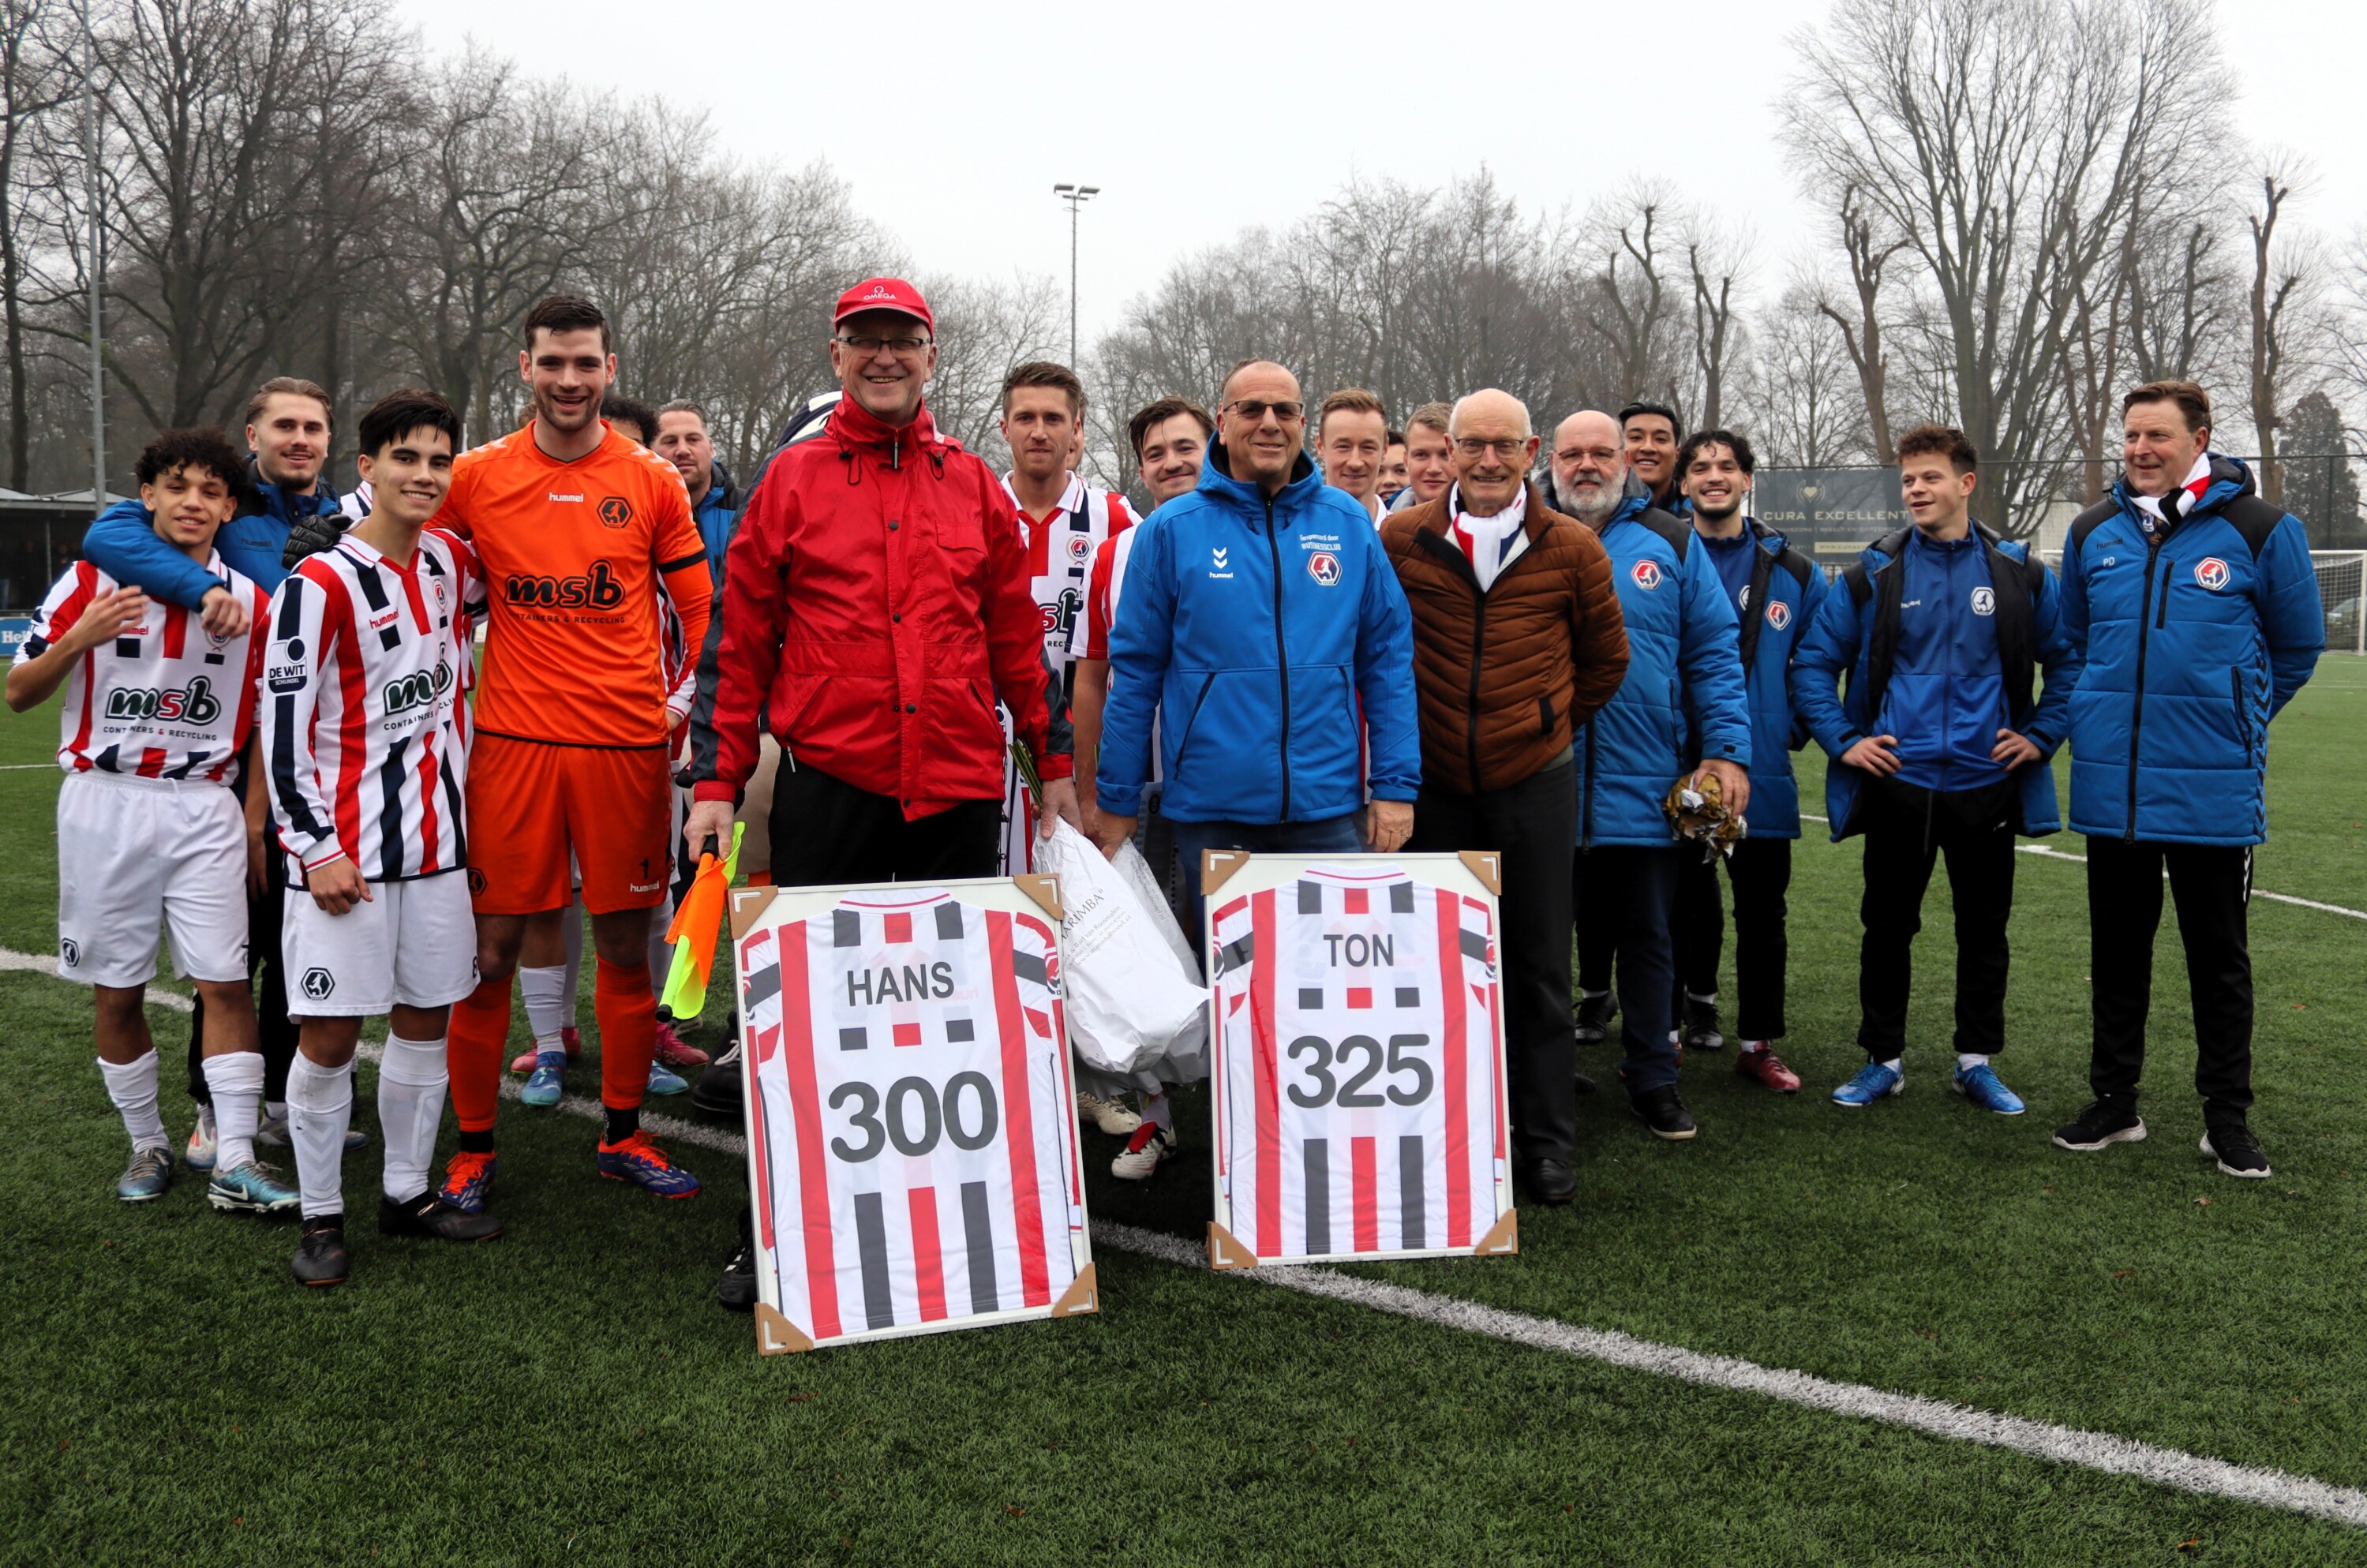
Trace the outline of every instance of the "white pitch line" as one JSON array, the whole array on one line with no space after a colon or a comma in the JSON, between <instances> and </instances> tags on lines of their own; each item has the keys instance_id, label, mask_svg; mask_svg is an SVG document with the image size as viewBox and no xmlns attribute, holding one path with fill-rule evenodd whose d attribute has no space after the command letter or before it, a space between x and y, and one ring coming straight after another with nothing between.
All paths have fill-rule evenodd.
<instances>
[{"instance_id":1,"label":"white pitch line","mask_svg":"<svg viewBox=\"0 0 2367 1568\"><path fill-rule=\"evenodd\" d=\"M0 972L16 971L38 973L55 978L64 979L58 972L58 961L53 955L25 953L0 948ZM193 1010L193 1003L188 997L166 990L156 989L152 987L146 993L146 1004L186 1013Z\"/></svg>"},{"instance_id":2,"label":"white pitch line","mask_svg":"<svg viewBox=\"0 0 2367 1568\"><path fill-rule=\"evenodd\" d=\"M2367 1528L2367 1493L2276 1470L2245 1466L2111 1435L2022 1418L1939 1400L1893 1393L1555 1321L1310 1266L1266 1267L1238 1271L1238 1277L1449 1328L1707 1386L1750 1393L1837 1415L1866 1419L2208 1495L2215 1495ZM1185 1267L1206 1268L1202 1251L1184 1239L1105 1222L1093 1226L1093 1242Z\"/></svg>"},{"instance_id":3,"label":"white pitch line","mask_svg":"<svg viewBox=\"0 0 2367 1568\"><path fill-rule=\"evenodd\" d=\"M2251 892L2251 897L2367 921L2366 911L2255 888ZM2056 850L2044 844L2031 843L2017 846L2019 852L2077 863L2086 863L2087 857ZM1829 823L1829 818L1802 813L1803 820Z\"/></svg>"},{"instance_id":4,"label":"white pitch line","mask_svg":"<svg viewBox=\"0 0 2367 1568\"><path fill-rule=\"evenodd\" d=\"M2367 1527L2367 1493L2272 1469L2246 1466L2125 1438L1819 1377L1556 1321L1308 1266L1264 1266L1230 1275L1453 1329L1707 1386L1759 1395L1825 1412L1891 1425L2187 1491ZM1093 1244L1187 1269L1206 1269L1204 1251L1185 1239L1110 1221L1092 1224ZM745 1158L745 1139L739 1134L645 1111L640 1123L655 1135ZM598 1100L569 1095L555 1109L582 1119L598 1122L606 1113ZM54 964L0 949L0 969L29 969L54 974ZM515 1101L523 1087L505 1070L499 1092ZM374 1063L382 1055L379 1044L364 1041L357 1055Z\"/></svg>"}]
</instances>

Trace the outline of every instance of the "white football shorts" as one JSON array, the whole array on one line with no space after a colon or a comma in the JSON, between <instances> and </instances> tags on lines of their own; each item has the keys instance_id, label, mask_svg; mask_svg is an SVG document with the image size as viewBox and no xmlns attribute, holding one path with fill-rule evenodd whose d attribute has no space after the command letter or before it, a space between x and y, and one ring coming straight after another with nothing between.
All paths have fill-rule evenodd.
<instances>
[{"instance_id":1,"label":"white football shorts","mask_svg":"<svg viewBox=\"0 0 2367 1568\"><path fill-rule=\"evenodd\" d=\"M58 800L60 976L73 981L112 987L142 986L156 974L159 935L169 933L176 974L187 979L240 981L247 977L246 836L243 807L232 790L218 783L154 779L92 771L69 774L62 782Z\"/></svg>"},{"instance_id":2,"label":"white football shorts","mask_svg":"<svg viewBox=\"0 0 2367 1568\"><path fill-rule=\"evenodd\" d=\"M368 884L371 898L339 915L329 915L299 886L289 888L283 922L283 952L290 1015L296 1018L382 1016L398 1004L425 1009L447 1006L470 995L478 982L476 932L466 875L456 871L405 880Z\"/></svg>"}]
</instances>

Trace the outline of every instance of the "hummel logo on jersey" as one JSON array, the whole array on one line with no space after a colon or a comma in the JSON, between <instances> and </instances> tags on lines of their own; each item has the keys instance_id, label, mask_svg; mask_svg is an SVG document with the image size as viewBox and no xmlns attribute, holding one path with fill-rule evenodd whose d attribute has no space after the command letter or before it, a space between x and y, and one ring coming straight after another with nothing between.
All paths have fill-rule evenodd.
<instances>
[{"instance_id":1,"label":"hummel logo on jersey","mask_svg":"<svg viewBox=\"0 0 2367 1568\"><path fill-rule=\"evenodd\" d=\"M1228 551L1226 547L1215 547L1212 550L1212 564L1215 569L1219 570L1228 570Z\"/></svg>"},{"instance_id":2,"label":"hummel logo on jersey","mask_svg":"<svg viewBox=\"0 0 2367 1568\"><path fill-rule=\"evenodd\" d=\"M199 725L211 723L222 711L205 676L197 676L184 689L119 688L108 693L107 716L112 718L182 720Z\"/></svg>"},{"instance_id":3,"label":"hummel logo on jersey","mask_svg":"<svg viewBox=\"0 0 2367 1568\"><path fill-rule=\"evenodd\" d=\"M335 982L334 976L324 968L317 966L306 970L300 982L300 989L307 999L317 1001L324 1000L334 992Z\"/></svg>"},{"instance_id":4,"label":"hummel logo on jersey","mask_svg":"<svg viewBox=\"0 0 2367 1568\"><path fill-rule=\"evenodd\" d=\"M371 630L379 630L392 623L401 614L400 609L391 608L381 614L368 617L367 624Z\"/></svg>"},{"instance_id":5,"label":"hummel logo on jersey","mask_svg":"<svg viewBox=\"0 0 2367 1568\"><path fill-rule=\"evenodd\" d=\"M556 492L549 492L549 502L555 503L581 503L583 499L583 494L562 494Z\"/></svg>"},{"instance_id":6,"label":"hummel logo on jersey","mask_svg":"<svg viewBox=\"0 0 2367 1568\"><path fill-rule=\"evenodd\" d=\"M587 574L565 578L515 575L504 579L503 586L504 601L512 604L558 608L614 608L624 599L624 591L609 560L595 560Z\"/></svg>"},{"instance_id":7,"label":"hummel logo on jersey","mask_svg":"<svg viewBox=\"0 0 2367 1568\"><path fill-rule=\"evenodd\" d=\"M387 685L384 694L385 708L389 716L432 702L451 687L453 678L450 667L440 662L433 671L415 671Z\"/></svg>"}]
</instances>

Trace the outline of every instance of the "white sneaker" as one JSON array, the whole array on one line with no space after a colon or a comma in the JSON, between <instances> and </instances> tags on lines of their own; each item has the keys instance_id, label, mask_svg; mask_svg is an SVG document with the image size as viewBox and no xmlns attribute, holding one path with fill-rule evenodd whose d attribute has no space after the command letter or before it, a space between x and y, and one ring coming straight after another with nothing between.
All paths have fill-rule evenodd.
<instances>
[{"instance_id":1,"label":"white sneaker","mask_svg":"<svg viewBox=\"0 0 2367 1568\"><path fill-rule=\"evenodd\" d=\"M218 1138L212 1110L209 1105L198 1107L198 1117L185 1147L184 1163L193 1171L210 1172L216 1164Z\"/></svg>"},{"instance_id":2,"label":"white sneaker","mask_svg":"<svg viewBox=\"0 0 2367 1568\"><path fill-rule=\"evenodd\" d=\"M1077 1092L1077 1107L1081 1122L1090 1122L1104 1134L1115 1136L1131 1135L1141 1124L1141 1118L1118 1100L1104 1099L1080 1089Z\"/></svg>"},{"instance_id":3,"label":"white sneaker","mask_svg":"<svg viewBox=\"0 0 2367 1568\"><path fill-rule=\"evenodd\" d=\"M1138 1132L1127 1149L1112 1161L1112 1175L1120 1179L1147 1180L1163 1161L1173 1156L1177 1149L1176 1139L1171 1130L1146 1123Z\"/></svg>"}]
</instances>

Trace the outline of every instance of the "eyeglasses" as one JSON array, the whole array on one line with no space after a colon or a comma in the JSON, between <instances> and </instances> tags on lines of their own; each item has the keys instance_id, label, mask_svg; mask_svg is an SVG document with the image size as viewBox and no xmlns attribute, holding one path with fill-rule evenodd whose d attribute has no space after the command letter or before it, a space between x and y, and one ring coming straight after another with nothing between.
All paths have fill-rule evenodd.
<instances>
[{"instance_id":1,"label":"eyeglasses","mask_svg":"<svg viewBox=\"0 0 2367 1568\"><path fill-rule=\"evenodd\" d=\"M1287 423L1299 421L1304 417L1305 405L1302 401L1289 400L1270 401L1242 398L1227 404L1225 408L1252 423L1261 423L1270 411L1280 423Z\"/></svg>"},{"instance_id":2,"label":"eyeglasses","mask_svg":"<svg viewBox=\"0 0 2367 1568\"><path fill-rule=\"evenodd\" d=\"M1455 438L1455 445L1458 453L1467 458L1476 459L1491 451L1501 459L1509 462L1517 462L1523 456L1527 444L1527 438L1503 438L1489 440L1476 438Z\"/></svg>"},{"instance_id":3,"label":"eyeglasses","mask_svg":"<svg viewBox=\"0 0 2367 1568\"><path fill-rule=\"evenodd\" d=\"M840 335L833 340L862 356L874 355L884 346L897 355L907 357L917 355L930 344L930 339L914 334L888 338L871 334Z\"/></svg>"}]
</instances>

